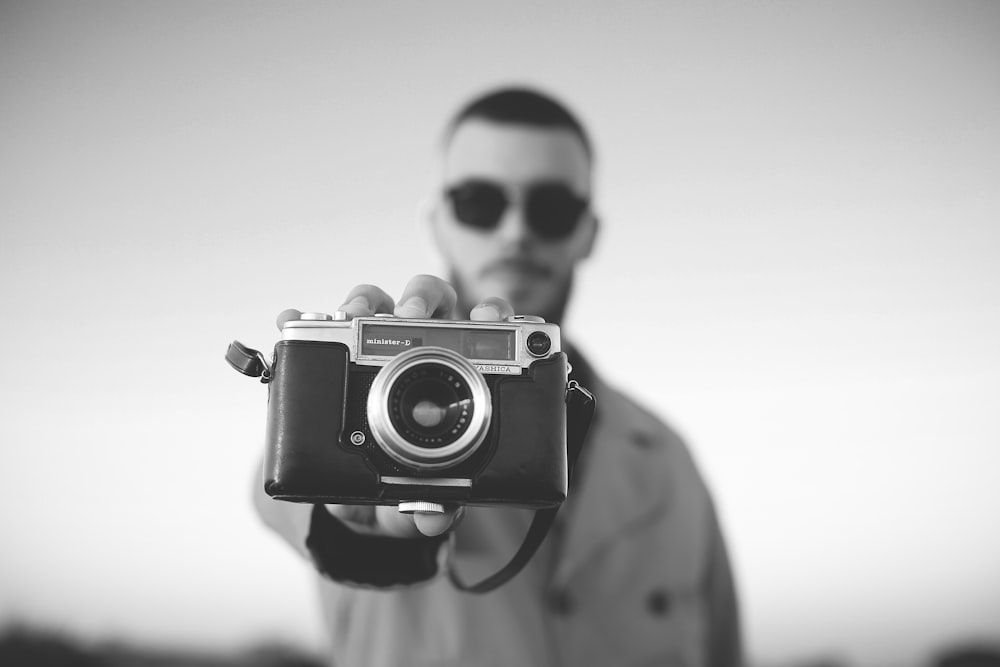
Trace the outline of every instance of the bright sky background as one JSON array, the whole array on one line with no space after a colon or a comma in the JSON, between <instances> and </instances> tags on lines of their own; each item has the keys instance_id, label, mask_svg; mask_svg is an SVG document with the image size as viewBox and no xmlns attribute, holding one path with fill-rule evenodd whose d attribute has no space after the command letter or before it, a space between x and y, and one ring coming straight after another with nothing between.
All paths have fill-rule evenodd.
<instances>
[{"instance_id":1,"label":"bright sky background","mask_svg":"<svg viewBox=\"0 0 1000 667\"><path fill-rule=\"evenodd\" d=\"M89 637L229 649L272 637L318 647L323 635L306 566L258 523L248 499L262 440L266 389L228 369L222 352L232 338L269 351L277 335L272 318L284 307L333 311L354 283L375 282L398 294L410 274L439 271L421 223L421 202L433 194L438 136L444 120L465 98L493 84L524 81L551 89L577 109L592 129L599 156L597 204L604 223L600 248L581 276L567 330L609 378L667 418L688 438L715 492L731 542L752 657L770 665L822 654L864 665L916 664L952 641L1000 635L1000 5L992 3L510 3L473 3L123 2L3 2L0 6L0 347L5 355L0 393L0 623L23 620Z\"/></svg>"}]
</instances>

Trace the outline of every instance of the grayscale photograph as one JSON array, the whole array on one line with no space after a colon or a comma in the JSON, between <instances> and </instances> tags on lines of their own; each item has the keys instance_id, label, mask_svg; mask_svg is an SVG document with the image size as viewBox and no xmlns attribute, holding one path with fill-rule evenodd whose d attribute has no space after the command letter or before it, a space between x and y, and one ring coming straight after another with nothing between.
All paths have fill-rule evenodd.
<instances>
[{"instance_id":1,"label":"grayscale photograph","mask_svg":"<svg viewBox=\"0 0 1000 667\"><path fill-rule=\"evenodd\" d=\"M345 2L333 0L0 0L0 348L6 354L0 386L0 666L63 667L1000 667L1000 3L981 1L526 2Z\"/></svg>"}]
</instances>

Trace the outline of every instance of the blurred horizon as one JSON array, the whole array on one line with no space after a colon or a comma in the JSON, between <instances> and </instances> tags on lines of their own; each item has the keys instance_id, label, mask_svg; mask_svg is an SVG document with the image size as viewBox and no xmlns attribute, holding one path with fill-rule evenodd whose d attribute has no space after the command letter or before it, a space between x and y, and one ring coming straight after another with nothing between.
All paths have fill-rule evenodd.
<instances>
[{"instance_id":1,"label":"blurred horizon","mask_svg":"<svg viewBox=\"0 0 1000 667\"><path fill-rule=\"evenodd\" d=\"M246 667L318 667L327 663L319 652L287 643L264 639L222 649L156 645L150 642L133 642L111 639L86 641L69 633L14 625L6 628L0 627L0 663L8 667L26 667L40 665L51 667L138 667L145 665L160 667L224 667L228 665L242 665ZM967 640L963 642L950 642L934 648L916 662L910 663L910 667L997 667L1000 663L1000 641ZM834 654L817 653L776 662L747 661L747 667L852 667L856 664Z\"/></svg>"},{"instance_id":2,"label":"blurred horizon","mask_svg":"<svg viewBox=\"0 0 1000 667\"><path fill-rule=\"evenodd\" d=\"M227 651L264 637L318 654L326 641L308 566L258 522L249 501L262 441L266 389L227 368L222 349L234 338L266 351L277 337L273 316L288 307L332 312L352 285L369 281L397 295L411 274L441 272L420 211L436 190L440 133L448 116L473 93L514 81L551 91L579 113L597 148L595 203L603 224L596 251L578 276L565 331L602 374L684 434L715 496L734 561L749 655L756 665L788 665L817 656L861 666L911 665L954 643L1000 640L1000 483L1000 345L1000 5L982 2L609 3L470 5L458 2L396 6L247 2L180 3L40 0L0 2L0 330L8 381L0 386L0 443L8 474L0 490L0 629L18 623L76 637ZM645 347L623 346L623 333L642 330Z\"/></svg>"}]
</instances>

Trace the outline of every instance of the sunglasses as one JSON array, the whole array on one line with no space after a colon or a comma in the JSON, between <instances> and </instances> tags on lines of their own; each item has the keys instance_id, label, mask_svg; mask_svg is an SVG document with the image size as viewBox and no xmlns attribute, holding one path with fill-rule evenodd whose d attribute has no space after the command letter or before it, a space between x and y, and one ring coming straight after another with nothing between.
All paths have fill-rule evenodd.
<instances>
[{"instance_id":1,"label":"sunglasses","mask_svg":"<svg viewBox=\"0 0 1000 667\"><path fill-rule=\"evenodd\" d=\"M572 234L589 202L572 191L567 185L557 182L539 182L526 186L521 204L525 220L529 228L542 239L549 240L565 239ZM455 217L461 223L469 227L485 230L492 230L497 228L507 208L512 202L505 189L500 184L487 180L469 179L447 189L445 193L452 205Z\"/></svg>"}]
</instances>

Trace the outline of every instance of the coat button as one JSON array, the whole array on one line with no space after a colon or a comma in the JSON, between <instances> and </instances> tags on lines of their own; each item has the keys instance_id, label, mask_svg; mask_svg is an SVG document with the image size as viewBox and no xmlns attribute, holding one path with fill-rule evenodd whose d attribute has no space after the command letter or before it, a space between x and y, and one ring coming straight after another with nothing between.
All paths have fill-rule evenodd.
<instances>
[{"instance_id":1,"label":"coat button","mask_svg":"<svg viewBox=\"0 0 1000 667\"><path fill-rule=\"evenodd\" d=\"M649 594L646 601L649 612L654 615L659 616L665 616L670 610L671 602L669 594L664 589L656 589Z\"/></svg>"},{"instance_id":2,"label":"coat button","mask_svg":"<svg viewBox=\"0 0 1000 667\"><path fill-rule=\"evenodd\" d=\"M636 431L631 433L631 442L637 447L641 449L648 449L653 446L654 442L651 436L644 432Z\"/></svg>"},{"instance_id":3,"label":"coat button","mask_svg":"<svg viewBox=\"0 0 1000 667\"><path fill-rule=\"evenodd\" d=\"M568 590L561 589L552 589L548 591L546 601L547 605L551 611L559 615L567 615L571 613L575 605L572 597Z\"/></svg>"}]
</instances>

